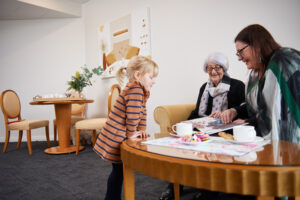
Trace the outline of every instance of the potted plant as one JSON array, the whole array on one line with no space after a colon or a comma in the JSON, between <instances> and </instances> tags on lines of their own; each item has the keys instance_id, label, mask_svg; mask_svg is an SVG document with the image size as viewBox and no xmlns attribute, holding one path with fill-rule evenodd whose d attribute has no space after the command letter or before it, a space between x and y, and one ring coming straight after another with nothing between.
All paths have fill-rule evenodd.
<instances>
[{"instance_id":1,"label":"potted plant","mask_svg":"<svg viewBox=\"0 0 300 200\"><path fill-rule=\"evenodd\" d=\"M92 78L94 74L100 76L103 72L104 71L102 67L101 66L94 68L91 70L89 70L86 66L82 66L84 67L81 67L82 71L81 73L78 71L76 71L75 76L73 76L71 77L71 81L69 81L66 83L70 86L69 87L67 90L67 91L72 90L76 91L82 98L82 93L83 89L87 86L92 86L92 83L91 78Z\"/></svg>"}]
</instances>

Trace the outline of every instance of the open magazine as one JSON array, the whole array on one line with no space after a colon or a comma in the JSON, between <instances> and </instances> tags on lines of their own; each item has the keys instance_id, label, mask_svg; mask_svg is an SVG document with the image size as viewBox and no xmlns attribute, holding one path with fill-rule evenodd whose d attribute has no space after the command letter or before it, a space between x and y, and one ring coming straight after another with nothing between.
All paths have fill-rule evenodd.
<instances>
[{"instance_id":1,"label":"open magazine","mask_svg":"<svg viewBox=\"0 0 300 200\"><path fill-rule=\"evenodd\" d=\"M237 124L233 123L226 124L222 124L221 120L219 119L214 118L210 117L201 117L203 118L199 118L191 120L183 121L183 123L192 123L194 128L198 129L198 130L208 134L212 134L227 130L231 129L235 126L244 125L248 123Z\"/></svg>"}]
</instances>

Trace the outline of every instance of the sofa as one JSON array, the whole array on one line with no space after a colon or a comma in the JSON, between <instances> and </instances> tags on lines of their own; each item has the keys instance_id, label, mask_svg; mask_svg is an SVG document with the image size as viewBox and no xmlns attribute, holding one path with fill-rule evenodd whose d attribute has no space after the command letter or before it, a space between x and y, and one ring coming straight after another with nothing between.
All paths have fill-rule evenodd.
<instances>
[{"instance_id":1,"label":"sofa","mask_svg":"<svg viewBox=\"0 0 300 200\"><path fill-rule=\"evenodd\" d=\"M160 126L160 133L156 133L153 137L157 138L169 136L169 132L166 128L170 127L175 124L182 121L187 120L190 114L195 108L195 104L177 104L173 105L164 105L156 107L154 111L154 119L156 123Z\"/></svg>"}]
</instances>

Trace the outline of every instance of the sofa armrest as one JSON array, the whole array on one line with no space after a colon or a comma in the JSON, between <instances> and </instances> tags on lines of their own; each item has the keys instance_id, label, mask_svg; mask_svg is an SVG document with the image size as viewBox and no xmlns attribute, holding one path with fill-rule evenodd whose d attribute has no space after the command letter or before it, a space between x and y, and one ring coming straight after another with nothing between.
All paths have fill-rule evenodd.
<instances>
[{"instance_id":1,"label":"sofa armrest","mask_svg":"<svg viewBox=\"0 0 300 200\"><path fill-rule=\"evenodd\" d=\"M156 139L158 137L170 136L169 135L167 128L172 126L172 125L177 123L183 121L187 120L190 114L195 108L195 104L179 104L175 105L165 105L156 107L154 111L154 119L156 123L160 126L160 133L155 135Z\"/></svg>"}]
</instances>

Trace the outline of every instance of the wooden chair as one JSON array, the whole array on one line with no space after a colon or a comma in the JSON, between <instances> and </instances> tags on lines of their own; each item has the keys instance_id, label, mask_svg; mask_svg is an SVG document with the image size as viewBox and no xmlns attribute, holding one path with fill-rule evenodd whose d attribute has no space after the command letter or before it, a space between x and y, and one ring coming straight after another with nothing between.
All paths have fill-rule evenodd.
<instances>
[{"instance_id":1,"label":"wooden chair","mask_svg":"<svg viewBox=\"0 0 300 200\"><path fill-rule=\"evenodd\" d=\"M49 121L47 120L22 120L21 115L21 105L20 100L17 94L12 90L6 90L2 92L0 99L1 108L4 116L5 122L6 135L5 142L3 150L3 153L5 153L9 142L10 135L10 131L14 130L18 130L19 132L18 142L17 145L17 149L19 149L21 143L23 132L23 130L26 130L27 134L27 140L28 150L30 155L32 154L31 139L31 130L34 129L38 128L45 127L46 136L48 147L50 147L49 132Z\"/></svg>"},{"instance_id":2,"label":"wooden chair","mask_svg":"<svg viewBox=\"0 0 300 200\"><path fill-rule=\"evenodd\" d=\"M85 112L86 104L72 104L71 113L72 114L71 119L71 126L75 124L77 122L85 119ZM57 143L57 128L56 119L53 120L54 136L54 144L56 147Z\"/></svg>"},{"instance_id":3,"label":"wooden chair","mask_svg":"<svg viewBox=\"0 0 300 200\"><path fill-rule=\"evenodd\" d=\"M101 130L102 128L105 124L107 120L107 118L93 118L91 119L87 119L79 121L75 123L76 145L76 154L77 156L79 152L80 140L80 130L92 130L93 141L92 144L94 147L96 140L96 130ZM110 113L111 109L119 95L121 91L121 87L117 84L114 84L111 88L109 93L108 102L108 114Z\"/></svg>"}]
</instances>

